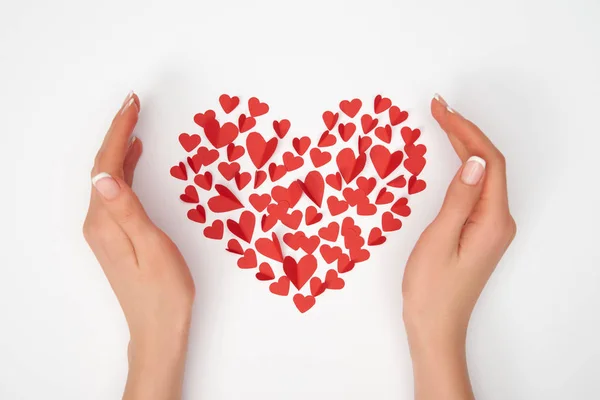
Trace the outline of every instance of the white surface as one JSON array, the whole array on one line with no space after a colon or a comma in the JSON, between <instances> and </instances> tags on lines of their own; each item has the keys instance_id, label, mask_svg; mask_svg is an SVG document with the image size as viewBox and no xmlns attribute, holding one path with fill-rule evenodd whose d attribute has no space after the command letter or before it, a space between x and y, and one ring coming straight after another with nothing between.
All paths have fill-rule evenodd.
<instances>
[{"instance_id":1,"label":"white surface","mask_svg":"<svg viewBox=\"0 0 600 400\"><path fill-rule=\"evenodd\" d=\"M119 399L126 374L127 331L118 303L80 232L90 190L89 173L95 152L114 113L130 88L141 95L143 112L137 133L146 146L134 185L152 218L178 242L194 272L198 293L185 387L186 399L408 399L412 397L411 369L401 318L401 281L404 263L417 236L435 214L458 162L445 138L428 114L429 97L439 91L455 109L479 123L508 158L511 207L519 226L519 235L486 288L473 317L468 343L469 363L476 394L482 399L595 399L600 394L600 281L598 181L598 118L600 83L600 3L593 0L422 1L224 2L100 1L4 1L0 7L0 162L4 176L0 204L0 399ZM343 98L368 97L381 92L411 111L411 116L423 130L430 157L424 173L428 183L408 223L360 269L349 274L347 287L302 316L291 305L268 293L253 277L234 268L233 262L188 223L177 196L180 185L167 174L177 147L176 135L190 125L194 113L215 105L221 92L259 96L304 128L311 129L321 112Z\"/></svg>"}]
</instances>

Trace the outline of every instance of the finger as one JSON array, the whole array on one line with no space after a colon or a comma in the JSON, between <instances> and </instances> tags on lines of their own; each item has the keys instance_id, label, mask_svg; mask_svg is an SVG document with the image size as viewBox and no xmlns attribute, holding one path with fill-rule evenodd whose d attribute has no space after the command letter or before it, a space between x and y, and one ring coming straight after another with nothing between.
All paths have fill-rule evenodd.
<instances>
[{"instance_id":1,"label":"finger","mask_svg":"<svg viewBox=\"0 0 600 400\"><path fill-rule=\"evenodd\" d=\"M133 191L124 180L118 177L114 177L107 173L102 172L92 178L92 183L96 192L104 207L113 219L131 240L135 248L141 238L149 232L156 229L144 210L139 200Z\"/></svg>"},{"instance_id":2,"label":"finger","mask_svg":"<svg viewBox=\"0 0 600 400\"><path fill-rule=\"evenodd\" d=\"M442 115L451 112L446 102L439 94L435 94L434 98L432 100L431 107L432 115L437 119L436 114ZM463 163L468 159L469 155L468 151L465 147L456 137L452 132L445 131L455 151ZM439 107L440 103L443 107Z\"/></svg>"},{"instance_id":3,"label":"finger","mask_svg":"<svg viewBox=\"0 0 600 400\"><path fill-rule=\"evenodd\" d=\"M478 156L472 156L464 163L455 176L449 187L441 209L436 219L432 224L434 229L442 234L443 237L450 237L454 238L453 245L457 243L460 238L463 227L471 214L473 209L480 199L486 167L486 162Z\"/></svg>"},{"instance_id":4,"label":"finger","mask_svg":"<svg viewBox=\"0 0 600 400\"><path fill-rule=\"evenodd\" d=\"M141 156L143 147L141 141L133 135L132 140L127 153L124 160L123 167L124 179L128 186L132 186L134 175L135 169L139 160Z\"/></svg>"},{"instance_id":5,"label":"finger","mask_svg":"<svg viewBox=\"0 0 600 400\"><path fill-rule=\"evenodd\" d=\"M507 192L506 169L504 156L475 124L467 120L450 108L443 105L440 101L432 101L432 113L434 117L438 122L443 130L454 136L459 143L465 148L466 152L465 154L459 145L458 153L462 160L472 156L478 156L487 162L486 177L480 197L493 207L506 209L508 207Z\"/></svg>"},{"instance_id":6,"label":"finger","mask_svg":"<svg viewBox=\"0 0 600 400\"><path fill-rule=\"evenodd\" d=\"M125 100L121 108L117 113L110 128L96 157L96 161L92 172L92 176L96 175L100 172L105 172L118 177L123 177L123 163L129 147L129 141L134 128L138 120L139 106L139 98L132 92Z\"/></svg>"}]
</instances>

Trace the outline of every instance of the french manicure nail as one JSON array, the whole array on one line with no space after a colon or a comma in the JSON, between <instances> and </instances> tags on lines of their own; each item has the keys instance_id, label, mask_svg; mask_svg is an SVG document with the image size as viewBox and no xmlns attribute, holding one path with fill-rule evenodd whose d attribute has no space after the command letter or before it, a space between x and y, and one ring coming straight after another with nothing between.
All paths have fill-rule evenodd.
<instances>
[{"instance_id":1,"label":"french manicure nail","mask_svg":"<svg viewBox=\"0 0 600 400\"><path fill-rule=\"evenodd\" d=\"M462 182L468 185L473 186L477 185L481 180L484 174L486 166L486 162L482 158L475 156L471 156L465 164L461 173L461 178Z\"/></svg>"},{"instance_id":2,"label":"french manicure nail","mask_svg":"<svg viewBox=\"0 0 600 400\"><path fill-rule=\"evenodd\" d=\"M120 187L119 185L110 174L102 172L98 174L92 178L92 184L100 194L103 197L107 200L113 200L119 195L120 191Z\"/></svg>"},{"instance_id":3,"label":"french manicure nail","mask_svg":"<svg viewBox=\"0 0 600 400\"><path fill-rule=\"evenodd\" d=\"M132 97L121 110L121 114L124 114L135 101L136 100Z\"/></svg>"},{"instance_id":4,"label":"french manicure nail","mask_svg":"<svg viewBox=\"0 0 600 400\"><path fill-rule=\"evenodd\" d=\"M434 98L444 106L448 106L447 102L444 100L442 96L437 93L434 96Z\"/></svg>"},{"instance_id":5,"label":"french manicure nail","mask_svg":"<svg viewBox=\"0 0 600 400\"><path fill-rule=\"evenodd\" d=\"M124 107L133 96L134 92L135 91L130 91L125 98L122 104L122 107Z\"/></svg>"}]
</instances>

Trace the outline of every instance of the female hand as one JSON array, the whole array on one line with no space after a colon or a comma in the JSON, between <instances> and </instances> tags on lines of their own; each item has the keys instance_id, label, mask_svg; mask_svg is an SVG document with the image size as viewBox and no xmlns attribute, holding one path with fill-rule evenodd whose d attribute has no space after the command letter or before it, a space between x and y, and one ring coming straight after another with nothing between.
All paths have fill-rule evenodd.
<instances>
[{"instance_id":1,"label":"female hand","mask_svg":"<svg viewBox=\"0 0 600 400\"><path fill-rule=\"evenodd\" d=\"M124 399L177 399L181 397L181 390L190 321L195 288L191 274L181 254L173 242L159 229L150 220L131 187L135 168L142 152L142 143L131 135L137 122L140 105L138 97L133 93L128 96L114 119L95 160L92 172L92 191L89 209L83 230L86 239L102 267L117 297L125 315L130 332L129 359L130 366Z\"/></svg>"},{"instance_id":2,"label":"female hand","mask_svg":"<svg viewBox=\"0 0 600 400\"><path fill-rule=\"evenodd\" d=\"M446 133L463 164L451 183L439 215L422 234L407 263L403 283L404 310L403 314L412 357L415 380L415 398L419 400L434 399L473 399L466 366L465 345L467 326L474 307L486 283L516 234L516 225L509 211L504 157L479 128L447 106L444 100L437 95L431 104L432 114Z\"/></svg>"}]
</instances>

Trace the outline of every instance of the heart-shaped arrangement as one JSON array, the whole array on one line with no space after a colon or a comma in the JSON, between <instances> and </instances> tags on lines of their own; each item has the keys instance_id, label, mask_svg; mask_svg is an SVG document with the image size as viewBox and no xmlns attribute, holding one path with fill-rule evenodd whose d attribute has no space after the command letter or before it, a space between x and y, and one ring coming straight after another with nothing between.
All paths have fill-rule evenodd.
<instances>
[{"instance_id":1,"label":"heart-shaped arrangement","mask_svg":"<svg viewBox=\"0 0 600 400\"><path fill-rule=\"evenodd\" d=\"M203 129L205 141L200 134L180 133L179 140L188 157L170 169L171 176L189 183L180 197L183 202L194 205L186 214L192 222L206 225L203 231L205 237L220 241L229 235L226 250L238 256L237 264L240 269L257 270L255 277L261 281L270 281L269 290L274 294L288 297L293 290L293 302L302 314L313 307L317 297L330 290L340 290L346 284L341 276L371 256L368 248L386 243L386 233L398 230L403 226L401 219L410 216L409 196L425 190L426 182L418 178L425 165L426 146L415 143L422 133L405 125L409 115L380 94L374 98L373 108L358 117L364 105L360 99L341 101L338 111L325 111L322 116L326 130L318 136L289 135L292 123L285 119L272 121L272 133L258 133L257 123L269 113L270 107L255 97L249 98L247 110L232 114L241 108L239 98L223 94L219 99L224 116L219 118L213 109L195 115L194 122ZM277 149L281 156L273 163ZM208 215L205 206L213 213Z\"/></svg>"}]
</instances>

